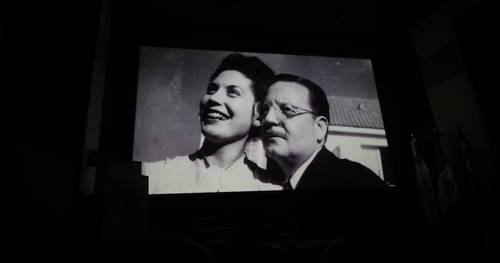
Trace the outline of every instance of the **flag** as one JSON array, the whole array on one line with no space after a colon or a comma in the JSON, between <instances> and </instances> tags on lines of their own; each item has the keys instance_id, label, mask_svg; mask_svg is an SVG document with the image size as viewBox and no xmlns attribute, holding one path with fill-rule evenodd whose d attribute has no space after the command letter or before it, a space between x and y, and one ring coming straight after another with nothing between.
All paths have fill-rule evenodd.
<instances>
[{"instance_id":1,"label":"flag","mask_svg":"<svg viewBox=\"0 0 500 263\"><path fill-rule=\"evenodd\" d=\"M456 205L459 199L459 191L457 183L451 167L448 163L444 163L444 167L441 171L438 176L437 185L438 198L440 211L442 216L447 215Z\"/></svg>"},{"instance_id":2,"label":"flag","mask_svg":"<svg viewBox=\"0 0 500 263\"><path fill-rule=\"evenodd\" d=\"M440 213L442 217L450 213L456 205L459 199L459 191L457 181L453 172L453 171L443 150L440 139L440 135L435 129L432 136L437 168L437 197Z\"/></svg>"},{"instance_id":3,"label":"flag","mask_svg":"<svg viewBox=\"0 0 500 263\"><path fill-rule=\"evenodd\" d=\"M414 161L417 191L421 205L424 211L426 220L429 224L434 224L438 223L439 219L439 212L436 200L436 196L433 187L433 185L428 168L424 161L418 153L416 146L416 138L412 135L410 142L411 147Z\"/></svg>"},{"instance_id":4,"label":"flag","mask_svg":"<svg viewBox=\"0 0 500 263\"><path fill-rule=\"evenodd\" d=\"M481 175L478 171L477 162L477 155L472 145L466 136L462 128L459 123L458 128L458 135L459 161L461 165L460 170L462 171L461 186L462 192L466 195L470 196L474 196L478 193L483 193L489 191L488 186L485 177Z\"/></svg>"}]
</instances>

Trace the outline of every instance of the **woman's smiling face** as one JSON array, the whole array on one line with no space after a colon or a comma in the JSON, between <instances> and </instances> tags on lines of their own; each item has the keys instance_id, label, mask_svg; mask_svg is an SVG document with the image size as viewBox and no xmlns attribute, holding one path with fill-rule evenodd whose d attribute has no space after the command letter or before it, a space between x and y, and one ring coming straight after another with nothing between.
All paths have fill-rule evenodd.
<instances>
[{"instance_id":1,"label":"woman's smiling face","mask_svg":"<svg viewBox=\"0 0 500 263\"><path fill-rule=\"evenodd\" d=\"M200 102L200 112L201 130L206 139L213 143L230 143L241 139L247 136L252 125L253 115L253 109L255 101L255 97L252 87L252 81L240 72L235 70L224 70L208 84L206 93L202 98Z\"/></svg>"}]
</instances>

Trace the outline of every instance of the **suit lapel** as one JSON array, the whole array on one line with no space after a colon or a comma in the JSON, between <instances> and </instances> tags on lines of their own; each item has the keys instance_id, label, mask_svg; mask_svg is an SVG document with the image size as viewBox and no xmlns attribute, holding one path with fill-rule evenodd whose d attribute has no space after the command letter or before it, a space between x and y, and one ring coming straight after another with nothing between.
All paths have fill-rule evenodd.
<instances>
[{"instance_id":1,"label":"suit lapel","mask_svg":"<svg viewBox=\"0 0 500 263\"><path fill-rule=\"evenodd\" d=\"M328 169L328 167L331 167L336 160L336 158L331 158L331 154L324 146L305 170L303 174L296 187L296 189L306 189L315 188L325 180L322 180L325 175L325 173Z\"/></svg>"}]
</instances>

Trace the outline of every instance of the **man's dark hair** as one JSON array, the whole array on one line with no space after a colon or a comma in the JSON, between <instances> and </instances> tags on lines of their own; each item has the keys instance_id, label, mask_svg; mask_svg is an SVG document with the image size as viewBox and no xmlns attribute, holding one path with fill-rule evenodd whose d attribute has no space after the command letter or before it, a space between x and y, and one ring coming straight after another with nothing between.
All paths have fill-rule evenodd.
<instances>
[{"instance_id":1,"label":"man's dark hair","mask_svg":"<svg viewBox=\"0 0 500 263\"><path fill-rule=\"evenodd\" d=\"M263 100L273 79L274 75L274 71L258 58L253 56L249 57L238 53L232 53L223 59L220 64L210 78L210 81L212 81L222 72L228 70L235 70L241 73L245 76L252 81L252 88L257 102Z\"/></svg>"},{"instance_id":2,"label":"man's dark hair","mask_svg":"<svg viewBox=\"0 0 500 263\"><path fill-rule=\"evenodd\" d=\"M271 85L275 83L280 81L285 82L290 82L299 84L303 86L309 90L309 103L311 107L311 110L319 115L327 118L328 122L330 122L330 111L329 105L326 94L320 86L309 80L295 75L289 74L279 74L275 76L275 77Z\"/></svg>"}]
</instances>

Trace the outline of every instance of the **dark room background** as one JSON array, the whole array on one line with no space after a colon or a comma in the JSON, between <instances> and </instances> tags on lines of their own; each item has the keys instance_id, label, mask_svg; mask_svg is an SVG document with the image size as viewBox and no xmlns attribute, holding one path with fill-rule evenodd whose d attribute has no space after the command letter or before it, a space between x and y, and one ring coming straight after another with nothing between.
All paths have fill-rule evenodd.
<instances>
[{"instance_id":1,"label":"dark room background","mask_svg":"<svg viewBox=\"0 0 500 263\"><path fill-rule=\"evenodd\" d=\"M18 3L10 1L2 6L2 44L6 72L2 87L6 92L7 119L13 135L5 138L14 143L14 173L7 173L9 234L10 244L38 247L54 242L78 251L80 242L92 242L102 239L105 212L106 181L95 168L109 160L124 161L132 159L134 119L140 45L233 50L244 50L249 52L300 53L311 55L356 56L372 58L375 78L396 173L396 182L401 187L399 219L391 224L407 231L404 240L422 245L428 254L457 255L491 252L498 240L498 167L498 154L493 154L499 141L490 139L497 130L492 113L491 87L495 86L494 81L483 83L488 68L481 60L495 50L491 45L478 46L470 38L490 42L494 23L489 22L491 8L476 1L464 1L460 5L451 1L411 2L380 4L373 1L307 1L303 2L277 1L103 1ZM471 195L456 212L437 226L427 226L416 192L414 165L409 145L410 133L420 138L419 148L434 174L438 168L434 157L432 140L425 140L436 126L443 134L444 151L453 157L456 144L457 121L475 146L481 170L475 176L485 190ZM414 251L415 246L401 244L394 251ZM450 87L459 87L461 92L438 93ZM449 33L453 41L443 40L444 32ZM450 161L459 167L459 162L450 156ZM459 114L460 109L473 115ZM457 69L457 62L466 65Z\"/></svg>"}]
</instances>

